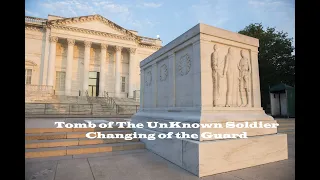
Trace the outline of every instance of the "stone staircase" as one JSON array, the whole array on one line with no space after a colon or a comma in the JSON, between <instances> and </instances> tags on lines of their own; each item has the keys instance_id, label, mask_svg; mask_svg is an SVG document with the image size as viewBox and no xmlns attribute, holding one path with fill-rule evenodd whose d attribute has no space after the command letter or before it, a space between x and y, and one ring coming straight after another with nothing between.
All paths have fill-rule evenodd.
<instances>
[{"instance_id":1,"label":"stone staircase","mask_svg":"<svg viewBox=\"0 0 320 180\"><path fill-rule=\"evenodd\" d=\"M100 132L103 134L130 134L133 132L131 129L114 127L115 128L102 128L104 129L96 128L59 128L61 129L53 128L34 128L26 129L25 140L25 158L32 158L64 156L76 155L85 154L107 152L141 149L145 148L144 144L137 139L128 140L122 139L90 139L86 138L86 132Z\"/></svg>"},{"instance_id":2,"label":"stone staircase","mask_svg":"<svg viewBox=\"0 0 320 180\"><path fill-rule=\"evenodd\" d=\"M117 110L119 113L124 114L132 114L136 113L139 108L140 102L136 101L135 99L129 98L119 98L113 97L114 102L119 106Z\"/></svg>"},{"instance_id":3,"label":"stone staircase","mask_svg":"<svg viewBox=\"0 0 320 180\"><path fill-rule=\"evenodd\" d=\"M275 119L279 125L278 128L278 133L293 134L295 134L295 120L293 119Z\"/></svg>"},{"instance_id":4,"label":"stone staircase","mask_svg":"<svg viewBox=\"0 0 320 180\"><path fill-rule=\"evenodd\" d=\"M116 114L115 109L115 107L110 104L108 104L106 98L104 97L93 97L95 98L90 98L90 102L93 106L93 114L101 115L104 114Z\"/></svg>"}]
</instances>

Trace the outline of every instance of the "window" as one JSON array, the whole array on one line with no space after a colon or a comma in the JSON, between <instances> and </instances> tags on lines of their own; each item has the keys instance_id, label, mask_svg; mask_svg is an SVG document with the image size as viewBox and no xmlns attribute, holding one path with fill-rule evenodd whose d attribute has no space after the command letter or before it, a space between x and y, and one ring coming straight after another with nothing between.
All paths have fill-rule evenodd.
<instances>
[{"instance_id":1,"label":"window","mask_svg":"<svg viewBox=\"0 0 320 180\"><path fill-rule=\"evenodd\" d=\"M56 82L55 89L58 90L65 90L65 72L57 71L56 74Z\"/></svg>"},{"instance_id":2,"label":"window","mask_svg":"<svg viewBox=\"0 0 320 180\"><path fill-rule=\"evenodd\" d=\"M125 81L125 77L122 77L122 82L121 91L124 92L125 92L125 83L126 85Z\"/></svg>"},{"instance_id":3,"label":"window","mask_svg":"<svg viewBox=\"0 0 320 180\"><path fill-rule=\"evenodd\" d=\"M25 69L25 84L31 84L32 73L32 69Z\"/></svg>"}]
</instances>

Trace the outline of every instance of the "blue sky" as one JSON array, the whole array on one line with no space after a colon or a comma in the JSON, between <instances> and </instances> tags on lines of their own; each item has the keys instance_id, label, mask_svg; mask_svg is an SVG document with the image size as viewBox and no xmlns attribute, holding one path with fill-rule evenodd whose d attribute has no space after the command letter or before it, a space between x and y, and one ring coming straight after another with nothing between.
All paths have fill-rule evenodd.
<instances>
[{"instance_id":1,"label":"blue sky","mask_svg":"<svg viewBox=\"0 0 320 180\"><path fill-rule=\"evenodd\" d=\"M84 16L86 15L99 14L125 28L138 31L139 35L156 38L158 34L165 45L195 25L200 22L235 32L237 32L251 23L261 23L265 26L274 27L278 30L283 31L288 33L289 37L295 37L295 4L294 0L26 0L25 9L25 15L43 18L47 18L48 14L66 17Z\"/></svg>"}]
</instances>

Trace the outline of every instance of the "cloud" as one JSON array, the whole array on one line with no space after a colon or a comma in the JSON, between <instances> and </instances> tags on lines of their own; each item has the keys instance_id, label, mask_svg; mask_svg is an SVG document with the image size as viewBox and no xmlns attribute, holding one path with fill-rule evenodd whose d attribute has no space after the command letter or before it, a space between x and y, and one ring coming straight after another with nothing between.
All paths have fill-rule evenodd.
<instances>
[{"instance_id":1,"label":"cloud","mask_svg":"<svg viewBox=\"0 0 320 180\"><path fill-rule=\"evenodd\" d=\"M257 7L266 6L275 7L279 6L285 2L280 1L268 0L249 0L248 3L250 5L256 6Z\"/></svg>"},{"instance_id":2,"label":"cloud","mask_svg":"<svg viewBox=\"0 0 320 180\"><path fill-rule=\"evenodd\" d=\"M253 14L254 12L255 19L257 19L265 25L265 26L274 27L278 30L282 31L287 32L289 37L294 37L295 35L295 11L294 2L293 4L287 1L267 0L249 0L248 2L249 8L252 9ZM295 41L293 39L293 45L295 45Z\"/></svg>"},{"instance_id":3,"label":"cloud","mask_svg":"<svg viewBox=\"0 0 320 180\"><path fill-rule=\"evenodd\" d=\"M163 5L160 3L150 2L148 3L143 3L143 5L144 7L157 8Z\"/></svg>"},{"instance_id":4,"label":"cloud","mask_svg":"<svg viewBox=\"0 0 320 180\"><path fill-rule=\"evenodd\" d=\"M191 14L193 14L193 17L197 19L195 20L202 23L210 24L214 26L221 26L229 20L228 14L228 10L226 2L223 0L217 0L213 2L213 1L204 0L200 0L198 4L193 4L191 7Z\"/></svg>"},{"instance_id":5,"label":"cloud","mask_svg":"<svg viewBox=\"0 0 320 180\"><path fill-rule=\"evenodd\" d=\"M107 3L109 4L105 4L103 7L103 9L109 12L114 13L129 13L129 11L128 7L122 5L111 3Z\"/></svg>"},{"instance_id":6,"label":"cloud","mask_svg":"<svg viewBox=\"0 0 320 180\"><path fill-rule=\"evenodd\" d=\"M29 16L39 17L38 16L40 15L38 13L32 12L25 9L25 14Z\"/></svg>"},{"instance_id":7,"label":"cloud","mask_svg":"<svg viewBox=\"0 0 320 180\"><path fill-rule=\"evenodd\" d=\"M56 1L50 0L48 0L40 3L41 6L45 8L52 14L54 14L65 17L70 17L86 15L99 14L103 15L104 14L114 14L119 13L120 16L126 16L130 13L128 7L125 5L114 3L112 1L94 0L90 1L78 0L54 0Z\"/></svg>"},{"instance_id":8,"label":"cloud","mask_svg":"<svg viewBox=\"0 0 320 180\"><path fill-rule=\"evenodd\" d=\"M148 27L153 28L158 24L161 22L153 21L148 20L150 19L145 19L144 23L145 22L146 25L147 23Z\"/></svg>"}]
</instances>

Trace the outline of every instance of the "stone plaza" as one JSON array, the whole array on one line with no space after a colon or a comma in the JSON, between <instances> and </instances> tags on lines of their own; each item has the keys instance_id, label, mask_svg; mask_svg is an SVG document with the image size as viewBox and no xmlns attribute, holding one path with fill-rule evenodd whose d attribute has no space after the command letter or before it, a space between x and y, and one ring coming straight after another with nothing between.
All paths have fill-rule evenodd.
<instances>
[{"instance_id":1,"label":"stone plaza","mask_svg":"<svg viewBox=\"0 0 320 180\"><path fill-rule=\"evenodd\" d=\"M280 125L278 129L280 133L286 133L288 140L288 159L281 161L253 167L199 178L189 172L149 151L145 149L116 152L97 153L80 155L74 155L55 157L40 158L26 159L25 166L25 180L111 180L195 180L280 180L291 180L295 179L295 132L294 119L276 119ZM48 119L36 119L33 123L40 125L36 122L44 122ZM26 119L27 126L30 120Z\"/></svg>"}]
</instances>

